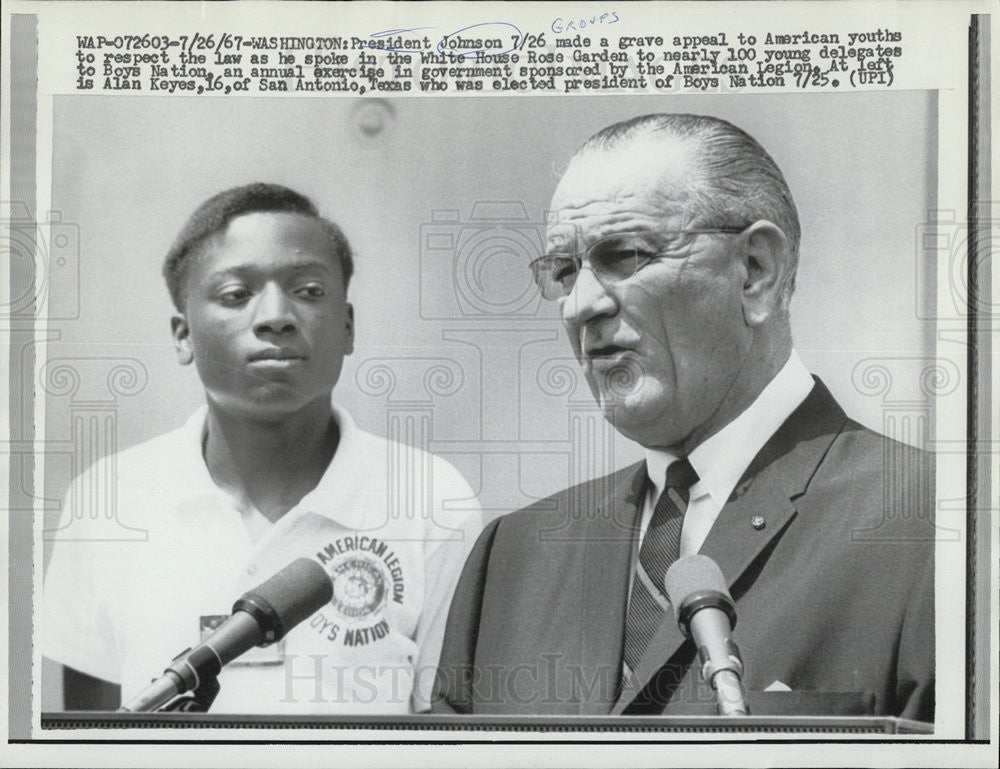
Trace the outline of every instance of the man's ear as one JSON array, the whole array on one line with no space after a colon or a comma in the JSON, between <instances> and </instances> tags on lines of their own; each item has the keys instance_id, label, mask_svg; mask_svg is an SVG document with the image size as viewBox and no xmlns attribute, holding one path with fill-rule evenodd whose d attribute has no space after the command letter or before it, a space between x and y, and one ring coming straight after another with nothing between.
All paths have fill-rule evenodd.
<instances>
[{"instance_id":1,"label":"man's ear","mask_svg":"<svg viewBox=\"0 0 1000 769\"><path fill-rule=\"evenodd\" d=\"M182 365L188 365L192 363L194 359L194 351L192 341L190 335L190 328L184 314L175 314L171 319L171 330L178 361Z\"/></svg>"},{"instance_id":2,"label":"man's ear","mask_svg":"<svg viewBox=\"0 0 1000 769\"><path fill-rule=\"evenodd\" d=\"M746 275L742 291L742 301L745 320L749 326L760 326L781 309L781 291L785 276L791 267L788 240L781 228L769 221L762 220L754 223L742 233L743 249L740 255Z\"/></svg>"},{"instance_id":3,"label":"man's ear","mask_svg":"<svg viewBox=\"0 0 1000 769\"><path fill-rule=\"evenodd\" d=\"M354 349L354 309L351 303L346 304L345 350L344 354L349 355L353 353Z\"/></svg>"}]
</instances>

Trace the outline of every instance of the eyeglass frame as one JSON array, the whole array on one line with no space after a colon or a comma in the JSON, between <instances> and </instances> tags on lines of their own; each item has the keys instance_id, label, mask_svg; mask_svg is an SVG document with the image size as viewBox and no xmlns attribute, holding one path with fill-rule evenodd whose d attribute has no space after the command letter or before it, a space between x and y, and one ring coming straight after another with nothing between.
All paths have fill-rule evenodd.
<instances>
[{"instance_id":1,"label":"eyeglass frame","mask_svg":"<svg viewBox=\"0 0 1000 769\"><path fill-rule=\"evenodd\" d=\"M568 297L575 285L576 279L584 268L583 262L592 250L613 237L620 237L624 235L653 233L670 235L731 234L742 234L750 225L738 227L698 228L678 230L664 229L666 230L638 231L630 233L619 233L600 240L590 245L586 250L583 258L578 254L544 254L532 260L529 264L533 279L543 298L549 301L556 301ZM569 288L553 296L548 295L538 276L536 265L556 257L571 259L575 267L573 283ZM592 266L588 267L602 285L609 283L614 285L633 277L641 270L655 261L665 258L666 252L662 251L651 255L648 261L640 266L637 252L635 256L635 268L630 275L616 278L598 273ZM556 280L551 280L552 284L561 284ZM632 250L638 252L637 248L619 250Z\"/></svg>"}]
</instances>

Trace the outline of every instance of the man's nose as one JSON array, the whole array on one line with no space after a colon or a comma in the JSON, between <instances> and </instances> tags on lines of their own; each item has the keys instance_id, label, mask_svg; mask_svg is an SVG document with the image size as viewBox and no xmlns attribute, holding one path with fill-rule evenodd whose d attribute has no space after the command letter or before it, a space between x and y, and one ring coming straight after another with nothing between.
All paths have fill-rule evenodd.
<instances>
[{"instance_id":1,"label":"man's nose","mask_svg":"<svg viewBox=\"0 0 1000 769\"><path fill-rule=\"evenodd\" d=\"M258 297L255 309L254 329L257 334L272 333L277 334L294 332L298 326L291 299L281 287L269 285L262 291Z\"/></svg>"},{"instance_id":2,"label":"man's nose","mask_svg":"<svg viewBox=\"0 0 1000 769\"><path fill-rule=\"evenodd\" d=\"M617 304L615 298L610 294L605 286L597 277L589 265L583 265L576 277L575 283L568 296L563 300L562 309L563 319L566 324L573 325L581 325L598 316L615 314Z\"/></svg>"}]
</instances>

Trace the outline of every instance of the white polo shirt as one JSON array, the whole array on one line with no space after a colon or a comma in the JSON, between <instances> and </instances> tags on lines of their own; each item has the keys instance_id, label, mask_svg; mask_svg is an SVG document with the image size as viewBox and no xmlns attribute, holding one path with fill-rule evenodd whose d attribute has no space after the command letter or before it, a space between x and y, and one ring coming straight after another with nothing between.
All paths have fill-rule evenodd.
<instances>
[{"instance_id":1,"label":"white polo shirt","mask_svg":"<svg viewBox=\"0 0 1000 769\"><path fill-rule=\"evenodd\" d=\"M212 713L336 713L399 714L427 710L451 597L464 561L481 528L480 506L460 472L442 459L361 431L344 410L334 407L341 438L335 456L315 489L254 541L232 499L213 483L201 455L206 413L203 407L181 428L99 462L71 484L46 580L40 630L42 654L69 667L121 685L123 702L138 694L181 651L195 644L231 611L233 601L301 556L315 560L329 570L334 586L334 600L288 633L281 644L252 651L223 670ZM117 476L117 510L109 516L98 479ZM107 517L131 530L117 539ZM147 539L136 541L136 530L147 532Z\"/></svg>"}]
</instances>

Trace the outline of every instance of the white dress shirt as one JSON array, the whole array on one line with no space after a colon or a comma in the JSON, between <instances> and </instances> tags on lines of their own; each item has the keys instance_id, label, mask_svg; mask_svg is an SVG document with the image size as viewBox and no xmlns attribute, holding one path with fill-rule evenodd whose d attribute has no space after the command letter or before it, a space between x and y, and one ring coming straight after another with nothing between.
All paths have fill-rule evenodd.
<instances>
[{"instance_id":1,"label":"white dress shirt","mask_svg":"<svg viewBox=\"0 0 1000 769\"><path fill-rule=\"evenodd\" d=\"M753 402L735 419L694 449L687 458L700 479L689 491L689 502L683 522L680 550L681 557L699 552L715 521L739 480L759 451L797 407L803 402L815 383L794 349L787 362ZM679 457L665 451L646 449L647 470L651 483L644 504L640 526L640 544L644 536L656 503L663 490L667 467Z\"/></svg>"}]
</instances>

